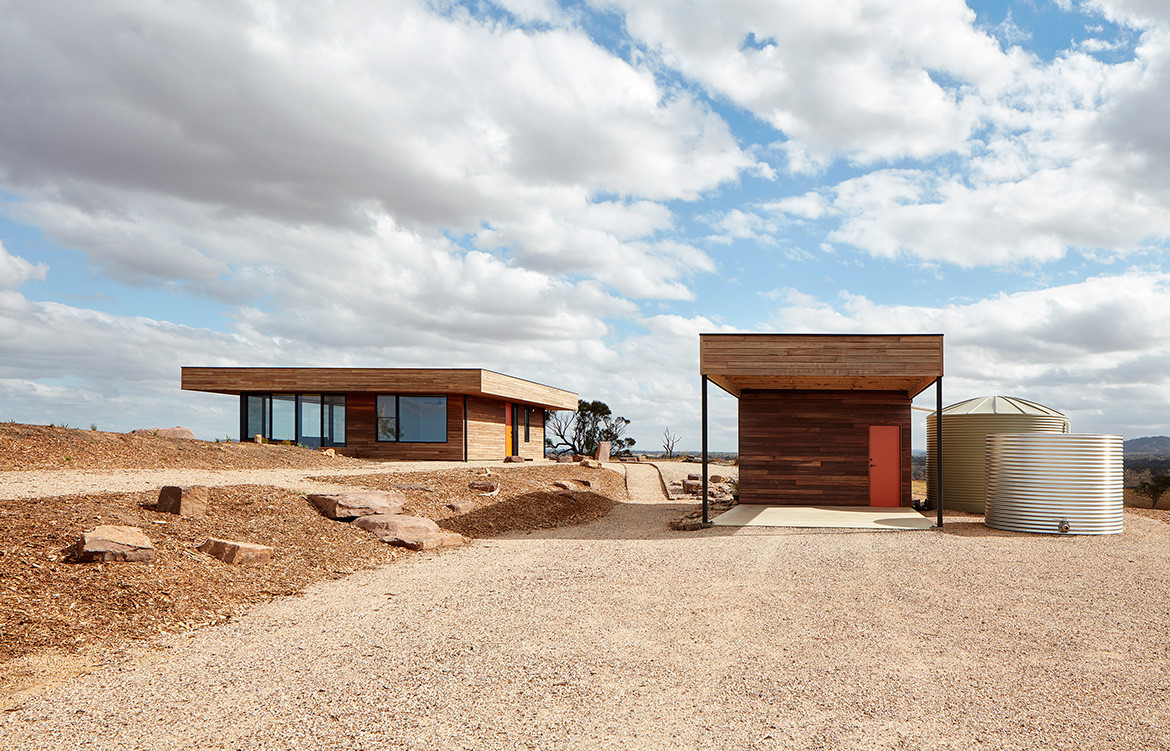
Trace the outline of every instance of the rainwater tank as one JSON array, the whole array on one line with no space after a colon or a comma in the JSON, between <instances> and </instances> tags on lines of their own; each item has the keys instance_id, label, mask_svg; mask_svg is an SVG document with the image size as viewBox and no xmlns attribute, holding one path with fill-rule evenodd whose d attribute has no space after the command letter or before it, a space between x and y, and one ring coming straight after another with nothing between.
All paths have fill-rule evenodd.
<instances>
[{"instance_id":1,"label":"rainwater tank","mask_svg":"<svg viewBox=\"0 0 1170 751\"><path fill-rule=\"evenodd\" d=\"M997 529L1033 533L1101 535L1122 533L1123 525L1123 440L1121 436L1085 434L992 434L986 440L987 491L985 525Z\"/></svg>"},{"instance_id":2,"label":"rainwater tank","mask_svg":"<svg viewBox=\"0 0 1170 751\"><path fill-rule=\"evenodd\" d=\"M967 400L945 407L942 412L943 430L943 498L944 508L983 514L986 486L985 459L985 440L987 435L1002 433L1068 433L1070 420L1062 413L1034 402L1008 396L986 396ZM927 418L927 434L928 454L927 463L928 499L932 508L938 508L934 501L937 497L935 470L938 455L936 415L932 413Z\"/></svg>"}]
</instances>

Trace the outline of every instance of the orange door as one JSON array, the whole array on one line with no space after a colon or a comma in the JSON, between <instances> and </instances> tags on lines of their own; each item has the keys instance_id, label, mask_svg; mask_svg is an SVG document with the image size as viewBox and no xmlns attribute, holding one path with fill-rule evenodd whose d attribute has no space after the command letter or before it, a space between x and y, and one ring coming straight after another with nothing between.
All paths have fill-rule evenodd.
<instances>
[{"instance_id":1,"label":"orange door","mask_svg":"<svg viewBox=\"0 0 1170 751\"><path fill-rule=\"evenodd\" d=\"M515 455L513 421L513 409L511 403L505 403L505 456L510 456Z\"/></svg>"},{"instance_id":2,"label":"orange door","mask_svg":"<svg viewBox=\"0 0 1170 751\"><path fill-rule=\"evenodd\" d=\"M891 506L896 507L900 505L900 479L901 473L900 426L888 426L877 425L869 427L869 481L871 506Z\"/></svg>"}]
</instances>

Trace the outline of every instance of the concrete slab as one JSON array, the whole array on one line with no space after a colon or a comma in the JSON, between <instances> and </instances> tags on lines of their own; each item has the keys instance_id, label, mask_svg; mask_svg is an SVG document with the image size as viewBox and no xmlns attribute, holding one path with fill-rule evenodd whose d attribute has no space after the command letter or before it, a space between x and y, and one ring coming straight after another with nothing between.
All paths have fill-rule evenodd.
<instances>
[{"instance_id":1,"label":"concrete slab","mask_svg":"<svg viewBox=\"0 0 1170 751\"><path fill-rule=\"evenodd\" d=\"M846 506L777 506L746 504L736 506L711 521L715 526L760 526L816 528L896 529L915 530L930 529L934 523L933 519L909 508Z\"/></svg>"}]
</instances>

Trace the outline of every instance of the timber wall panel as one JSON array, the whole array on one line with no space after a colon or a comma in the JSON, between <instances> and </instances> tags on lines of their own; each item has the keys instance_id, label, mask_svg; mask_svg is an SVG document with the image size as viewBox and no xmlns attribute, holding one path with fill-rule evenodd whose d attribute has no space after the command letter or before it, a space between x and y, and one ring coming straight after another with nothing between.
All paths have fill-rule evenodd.
<instances>
[{"instance_id":1,"label":"timber wall panel","mask_svg":"<svg viewBox=\"0 0 1170 751\"><path fill-rule=\"evenodd\" d=\"M504 423L505 417L505 405L503 401L481 397L468 396L468 460L502 460L506 452L506 439Z\"/></svg>"},{"instance_id":2,"label":"timber wall panel","mask_svg":"<svg viewBox=\"0 0 1170 751\"><path fill-rule=\"evenodd\" d=\"M529 442L524 442L523 409L525 405L521 405L521 423L519 433L519 455L526 458L537 459L544 459L544 432L543 428L544 410L536 407L527 407L530 411L530 425L529 434L530 438Z\"/></svg>"},{"instance_id":3,"label":"timber wall panel","mask_svg":"<svg viewBox=\"0 0 1170 751\"><path fill-rule=\"evenodd\" d=\"M447 443L418 443L380 442L376 440L376 394L364 392L348 392L346 396L346 446L337 448L338 453L359 458L384 461L397 460L445 460L458 461L463 459L463 398L461 394L447 394Z\"/></svg>"},{"instance_id":4,"label":"timber wall panel","mask_svg":"<svg viewBox=\"0 0 1170 751\"><path fill-rule=\"evenodd\" d=\"M869 505L869 425L899 425L901 429L901 505L908 506L911 498L910 435L910 397L902 391L750 391L741 393L739 407L740 503L748 504L805 505Z\"/></svg>"}]
</instances>

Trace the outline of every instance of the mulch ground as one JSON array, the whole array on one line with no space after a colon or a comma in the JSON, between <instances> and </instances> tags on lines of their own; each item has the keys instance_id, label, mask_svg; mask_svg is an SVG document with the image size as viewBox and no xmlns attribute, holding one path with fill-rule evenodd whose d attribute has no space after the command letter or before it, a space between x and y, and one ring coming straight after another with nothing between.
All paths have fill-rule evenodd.
<instances>
[{"instance_id":1,"label":"mulch ground","mask_svg":"<svg viewBox=\"0 0 1170 751\"><path fill-rule=\"evenodd\" d=\"M372 462L339 456L329 457L319 452L288 445L217 442L169 438L151 435L137 435L14 423L0 423L0 471L60 469L94 470L184 468L204 469L329 468L368 467Z\"/></svg>"},{"instance_id":2,"label":"mulch ground","mask_svg":"<svg viewBox=\"0 0 1170 751\"><path fill-rule=\"evenodd\" d=\"M225 621L242 607L300 592L310 584L390 562L410 554L348 524L323 518L304 495L280 488L260 486L213 487L207 517L190 518L154 511L158 491L65 496L41 499L0 500L0 696L28 685L37 671L36 665L14 659L46 652L56 654L103 650ZM501 483L499 495L483 498L466 486L479 476L469 469L378 475L360 480L371 489L403 487L408 499L406 513L435 519L443 527L472 537L579 524L602 516L626 497L622 477L608 470L583 470L573 465L492 470L491 478ZM63 561L63 550L100 523L142 527L157 549L152 563L75 564ZM229 566L194 549L209 536L264 544L275 548L271 562L251 566ZM589 480L597 491L559 495L551 482L579 477ZM460 516L447 508L447 503L471 498L477 508Z\"/></svg>"}]
</instances>

